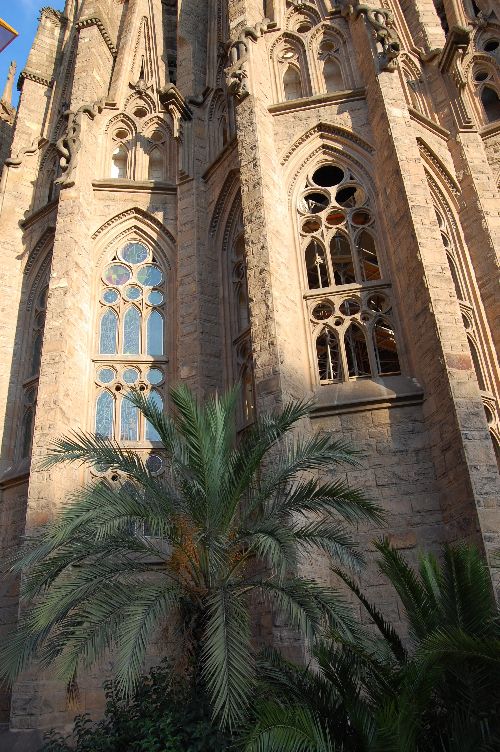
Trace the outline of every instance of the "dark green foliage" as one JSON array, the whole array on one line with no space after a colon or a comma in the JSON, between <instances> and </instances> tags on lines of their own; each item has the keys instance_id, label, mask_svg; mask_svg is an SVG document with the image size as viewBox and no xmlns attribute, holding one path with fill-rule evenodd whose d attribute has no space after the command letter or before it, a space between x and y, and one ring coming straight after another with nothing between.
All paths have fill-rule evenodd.
<instances>
[{"instance_id":1,"label":"dark green foliage","mask_svg":"<svg viewBox=\"0 0 500 752\"><path fill-rule=\"evenodd\" d=\"M355 641L338 634L331 640L319 643L314 650L316 668L302 668L286 662L276 653L268 653L260 669L265 696L258 710L258 723L249 733L248 752L425 752L492 752L500 749L500 615L493 596L487 567L475 548L464 545L445 549L441 566L432 555L421 556L419 570L413 570L397 550L382 542L376 545L381 555L380 568L395 588L401 600L410 629L410 642L406 646L396 632L366 599L352 580L341 572L337 572L369 613L377 630L360 635Z\"/></svg>"},{"instance_id":2,"label":"dark green foliage","mask_svg":"<svg viewBox=\"0 0 500 752\"><path fill-rule=\"evenodd\" d=\"M106 701L105 718L94 724L88 715L78 716L75 720L73 733L65 738L55 731L49 733L40 752L224 752L230 748L230 738L212 724L210 706L200 695L195 696L179 684L172 684L172 675L168 666L164 664L150 671L148 676L141 677L134 695L128 702L123 700L116 685L111 682L105 683Z\"/></svg>"},{"instance_id":3,"label":"dark green foliage","mask_svg":"<svg viewBox=\"0 0 500 752\"><path fill-rule=\"evenodd\" d=\"M185 386L171 390L173 415L165 415L139 391L128 396L161 437L165 472L159 476L152 473L144 457L108 439L79 432L57 440L44 465L48 468L62 462L107 470L111 480L93 479L70 495L56 519L38 537L28 542L14 569L23 572L21 595L23 606L18 632L0 652L0 679L13 680L34 660L76 692L79 671L91 668L109 649L114 651L119 692L128 697L133 693L152 634L175 620L180 611L189 615L189 625L175 639L178 649L191 659L190 669L209 696L213 712L226 727L238 723L245 714L255 690L255 658L250 636L250 605L253 594L269 603L287 626L301 631L309 642L328 625L351 638L357 629L350 609L341 593L296 575L298 558L326 550L340 565L359 566L362 558L349 529L358 521L380 521L380 510L342 479L321 481L319 471L331 472L337 463L356 463L353 451L327 433L301 438L293 434L296 424L309 414L308 403L289 403L280 413L264 416L238 439L235 416L238 392L208 399L202 406Z\"/></svg>"}]
</instances>

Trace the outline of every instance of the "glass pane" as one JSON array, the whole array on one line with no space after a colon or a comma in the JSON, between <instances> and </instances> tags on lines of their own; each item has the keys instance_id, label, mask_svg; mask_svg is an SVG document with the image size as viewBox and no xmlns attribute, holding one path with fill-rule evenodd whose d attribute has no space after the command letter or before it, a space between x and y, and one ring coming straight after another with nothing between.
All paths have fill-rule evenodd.
<instances>
[{"instance_id":1,"label":"glass pane","mask_svg":"<svg viewBox=\"0 0 500 752\"><path fill-rule=\"evenodd\" d=\"M135 368L126 368L123 374L123 380L128 384L134 384L138 380L139 376L139 371Z\"/></svg>"},{"instance_id":2,"label":"glass pane","mask_svg":"<svg viewBox=\"0 0 500 752\"><path fill-rule=\"evenodd\" d=\"M137 273L137 279L139 283L147 287L152 287L158 285L162 282L163 276L161 271L158 266L150 265L144 265Z\"/></svg>"},{"instance_id":3,"label":"glass pane","mask_svg":"<svg viewBox=\"0 0 500 752\"><path fill-rule=\"evenodd\" d=\"M148 303L155 306L160 305L163 303L163 295L160 291L156 290L154 290L149 293L147 300Z\"/></svg>"},{"instance_id":4,"label":"glass pane","mask_svg":"<svg viewBox=\"0 0 500 752\"><path fill-rule=\"evenodd\" d=\"M364 334L360 327L351 324L345 335L345 345L349 374L350 377L361 376L366 376L371 374L366 341Z\"/></svg>"},{"instance_id":5,"label":"glass pane","mask_svg":"<svg viewBox=\"0 0 500 752\"><path fill-rule=\"evenodd\" d=\"M348 239L343 235L337 234L331 239L330 246L330 250L335 282L336 285L350 284L355 282L355 274L350 243Z\"/></svg>"},{"instance_id":6,"label":"glass pane","mask_svg":"<svg viewBox=\"0 0 500 752\"><path fill-rule=\"evenodd\" d=\"M33 421L34 413L32 409L28 409L23 417L22 436L21 457L24 458L28 457L30 455L31 451L33 428Z\"/></svg>"},{"instance_id":7,"label":"glass pane","mask_svg":"<svg viewBox=\"0 0 500 752\"><path fill-rule=\"evenodd\" d=\"M102 383L106 384L112 382L115 377L115 373L113 369L108 367L104 367L99 370L98 375L98 380Z\"/></svg>"},{"instance_id":8,"label":"glass pane","mask_svg":"<svg viewBox=\"0 0 500 752\"><path fill-rule=\"evenodd\" d=\"M317 289L329 286L328 273L326 265L326 260L324 250L317 242L313 241L307 246L305 257L308 280L308 285L310 289Z\"/></svg>"},{"instance_id":9,"label":"glass pane","mask_svg":"<svg viewBox=\"0 0 500 752\"><path fill-rule=\"evenodd\" d=\"M151 473L159 473L163 466L163 460L157 455L153 454L148 457L146 461L146 465L148 469Z\"/></svg>"},{"instance_id":10,"label":"glass pane","mask_svg":"<svg viewBox=\"0 0 500 752\"><path fill-rule=\"evenodd\" d=\"M374 238L370 233L364 231L359 235L358 246L363 277L364 280L368 281L380 279L380 271Z\"/></svg>"},{"instance_id":11,"label":"glass pane","mask_svg":"<svg viewBox=\"0 0 500 752\"><path fill-rule=\"evenodd\" d=\"M113 426L114 400L112 396L109 392L102 392L97 399L96 408L95 429L96 435L106 438L112 438L113 434Z\"/></svg>"},{"instance_id":12,"label":"glass pane","mask_svg":"<svg viewBox=\"0 0 500 752\"><path fill-rule=\"evenodd\" d=\"M142 292L141 288L135 285L130 285L125 288L124 292L125 296L128 300L137 300L141 298Z\"/></svg>"},{"instance_id":13,"label":"glass pane","mask_svg":"<svg viewBox=\"0 0 500 752\"><path fill-rule=\"evenodd\" d=\"M378 321L374 329L374 342L379 371L380 374L396 374L400 373L400 368L394 332L390 326L385 321Z\"/></svg>"},{"instance_id":14,"label":"glass pane","mask_svg":"<svg viewBox=\"0 0 500 752\"><path fill-rule=\"evenodd\" d=\"M103 276L104 281L108 284L120 286L128 282L131 276L130 270L122 264L116 263L108 266L105 270Z\"/></svg>"},{"instance_id":15,"label":"glass pane","mask_svg":"<svg viewBox=\"0 0 500 752\"><path fill-rule=\"evenodd\" d=\"M121 440L132 441L138 441L138 409L125 397L123 397L121 405L121 418L120 425L121 423L120 436Z\"/></svg>"},{"instance_id":16,"label":"glass pane","mask_svg":"<svg viewBox=\"0 0 500 752\"><path fill-rule=\"evenodd\" d=\"M119 294L117 290L110 288L103 290L102 297L102 301L106 304L112 304L116 302L119 298Z\"/></svg>"},{"instance_id":17,"label":"glass pane","mask_svg":"<svg viewBox=\"0 0 500 752\"><path fill-rule=\"evenodd\" d=\"M111 310L107 310L101 318L100 335L100 354L116 354L117 350L117 326L118 320L116 314Z\"/></svg>"},{"instance_id":18,"label":"glass pane","mask_svg":"<svg viewBox=\"0 0 500 752\"><path fill-rule=\"evenodd\" d=\"M149 384L155 385L160 384L163 379L163 374L161 370L157 368L152 368L147 371L146 377Z\"/></svg>"},{"instance_id":19,"label":"glass pane","mask_svg":"<svg viewBox=\"0 0 500 752\"><path fill-rule=\"evenodd\" d=\"M123 332L123 352L127 354L140 354L140 341L141 315L135 307L132 307L127 310L124 317Z\"/></svg>"},{"instance_id":20,"label":"glass pane","mask_svg":"<svg viewBox=\"0 0 500 752\"><path fill-rule=\"evenodd\" d=\"M134 243L128 243L121 252L120 257L126 262L132 264L139 264L144 262L148 258L149 252L146 246L141 243L136 242Z\"/></svg>"},{"instance_id":21,"label":"glass pane","mask_svg":"<svg viewBox=\"0 0 500 752\"><path fill-rule=\"evenodd\" d=\"M338 340L331 330L325 329L317 339L316 344L318 366L319 376L321 381L338 381L341 377L341 364Z\"/></svg>"},{"instance_id":22,"label":"glass pane","mask_svg":"<svg viewBox=\"0 0 500 752\"><path fill-rule=\"evenodd\" d=\"M42 349L43 337L42 333L39 333L36 337L33 344L32 359L31 375L34 375L38 373L40 368L41 356Z\"/></svg>"},{"instance_id":23,"label":"glass pane","mask_svg":"<svg viewBox=\"0 0 500 752\"><path fill-rule=\"evenodd\" d=\"M163 355L163 317L158 311L154 310L150 315L147 322L147 355Z\"/></svg>"},{"instance_id":24,"label":"glass pane","mask_svg":"<svg viewBox=\"0 0 500 752\"><path fill-rule=\"evenodd\" d=\"M152 441L161 441L160 436L150 423L146 419L146 432L145 439ZM149 397L149 399L159 410L163 411L163 401L161 397L158 392L152 391Z\"/></svg>"}]
</instances>

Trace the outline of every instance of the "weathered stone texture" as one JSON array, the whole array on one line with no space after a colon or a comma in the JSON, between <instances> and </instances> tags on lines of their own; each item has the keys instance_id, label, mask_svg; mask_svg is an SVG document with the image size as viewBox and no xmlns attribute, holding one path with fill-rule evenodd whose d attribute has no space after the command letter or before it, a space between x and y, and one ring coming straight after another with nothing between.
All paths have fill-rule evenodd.
<instances>
[{"instance_id":1,"label":"weathered stone texture","mask_svg":"<svg viewBox=\"0 0 500 752\"><path fill-rule=\"evenodd\" d=\"M96 371L105 360L116 370L115 398L125 364L145 370L154 362L165 370L166 384L184 381L201 395L242 380L241 429L260 411L277 408L291 398L313 398L316 406L300 432L328 431L349 441L361 452L359 468L336 468L386 510L385 526L358 531L368 564L361 577L370 595L395 623L403 620L398 603L376 571L372 540L384 534L414 561L420 548L438 551L444 541L475 540L490 559L494 584L500 583L491 553L500 546L498 370L498 258L500 243L499 122L489 122L473 72L485 63L500 82L499 58L483 50L487 29L470 16L470 42L446 36L432 0L401 0L385 18L399 54L377 42L370 14L352 5L326 12L324 3L303 4L274 0L273 15L264 23L261 0L128 0L85 0L77 12L70 0L63 14L45 8L27 65L20 79L21 95L13 131L13 113L0 121L0 165L10 149L0 188L1 263L0 268L0 426L0 551L3 561L24 534L50 518L84 476L79 470L41 471L39 464L52 438L74 428L95 429ZM128 241L145 243L165 274L165 356L98 353L103 269ZM71 718L61 686L33 670L0 698L0 720L19 730L67 726ZM301 645L262 604L256 604L256 635L296 655ZM17 582L5 574L0 587L0 639L9 639L18 615ZM101 678L112 671L112 658L81 681L83 711L102 707ZM385 367L374 338L377 317L393 330L401 369ZM341 203L338 183L313 184L314 171L328 164L342 170L343 186L355 184L361 192ZM345 271L335 255L337 226L347 240L353 272ZM330 561L302 561L301 570L331 582ZM31 448L24 435L33 389L37 395ZM378 270L367 260L365 231L371 234L378 256ZM32 374L34 339L43 330L40 368ZM329 334L330 371L321 359L323 326ZM446 3L450 27L457 22L455 3ZM316 313L318 302L333 309L327 320ZM131 445L146 453L152 444L142 438ZM321 205L321 196L336 207L337 218ZM357 351L349 349L350 337L361 331ZM315 238L314 264L307 255L311 238ZM46 311L39 298L48 284ZM156 640L150 660L163 649Z\"/></svg>"}]
</instances>

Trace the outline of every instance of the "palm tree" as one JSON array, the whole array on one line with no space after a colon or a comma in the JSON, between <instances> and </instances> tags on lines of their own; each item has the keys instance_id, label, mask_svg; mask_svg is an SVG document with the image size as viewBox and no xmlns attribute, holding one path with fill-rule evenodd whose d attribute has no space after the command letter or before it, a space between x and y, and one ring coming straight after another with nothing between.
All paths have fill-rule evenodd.
<instances>
[{"instance_id":1,"label":"palm tree","mask_svg":"<svg viewBox=\"0 0 500 752\"><path fill-rule=\"evenodd\" d=\"M354 582L341 571L337 573L366 609L376 630L354 640L339 634L315 647L316 668L294 666L274 653L268 653L259 671L267 690L267 697L257 710L258 722L249 734L247 752L458 752L491 752L500 748L500 616L493 594L487 565L474 547L466 545L445 548L441 567L433 555L422 555L417 572L385 540L376 544L381 556L379 567L396 590L404 609L410 634L406 643L367 600Z\"/></svg>"},{"instance_id":2,"label":"palm tree","mask_svg":"<svg viewBox=\"0 0 500 752\"><path fill-rule=\"evenodd\" d=\"M348 605L338 592L297 574L300 558L324 551L343 565L357 566L362 558L346 527L361 520L380 521L381 510L341 479L321 481L317 474L340 462L355 463L355 452L326 433L295 439L290 430L309 413L310 405L302 402L289 403L280 414L264 416L238 438L234 422L239 391L211 398L202 406L185 386L170 391L175 414L166 416L137 390L128 396L162 438L164 472L159 476L140 455L104 437L78 432L55 441L44 467L62 463L74 463L108 472L113 480L92 479L70 496L53 522L35 540L30 540L14 568L23 574L21 594L23 605L18 633L0 653L0 676L12 681L34 660L74 689L78 668L89 669L109 649L116 651L116 678L125 696L133 692L152 633L183 613L185 649L194 657L194 675L207 693L215 715L223 725L233 726L245 713L255 682L255 661L251 638L251 599L256 595L278 611L290 626L311 640L326 623L348 636L356 630Z\"/></svg>"}]
</instances>

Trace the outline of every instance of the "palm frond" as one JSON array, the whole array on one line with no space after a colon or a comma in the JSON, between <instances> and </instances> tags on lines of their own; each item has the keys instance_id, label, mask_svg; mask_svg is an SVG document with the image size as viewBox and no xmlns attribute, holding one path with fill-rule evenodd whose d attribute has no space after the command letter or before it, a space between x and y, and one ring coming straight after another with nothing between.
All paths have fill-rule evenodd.
<instances>
[{"instance_id":1,"label":"palm frond","mask_svg":"<svg viewBox=\"0 0 500 752\"><path fill-rule=\"evenodd\" d=\"M284 707L276 703L267 702L259 704L257 708L258 723L248 736L245 745L246 752L287 752L341 752L342 747L335 745L331 739L327 728L323 727L319 719L306 708L299 705Z\"/></svg>"}]
</instances>

